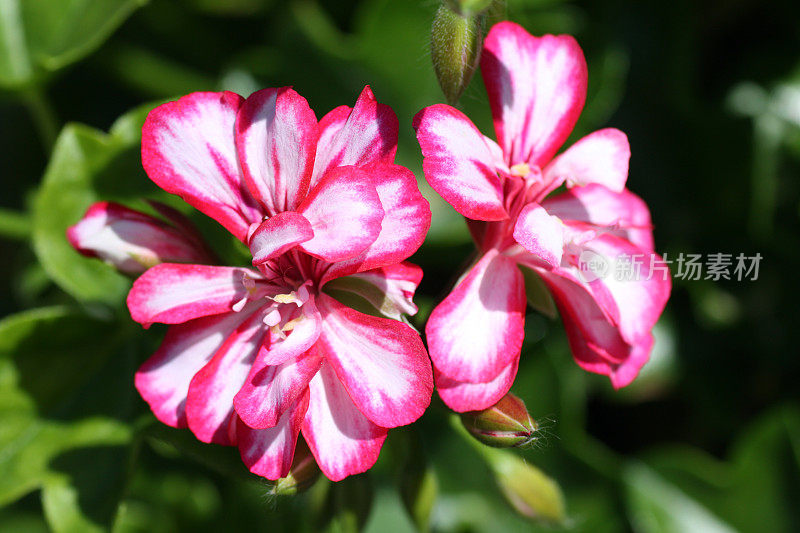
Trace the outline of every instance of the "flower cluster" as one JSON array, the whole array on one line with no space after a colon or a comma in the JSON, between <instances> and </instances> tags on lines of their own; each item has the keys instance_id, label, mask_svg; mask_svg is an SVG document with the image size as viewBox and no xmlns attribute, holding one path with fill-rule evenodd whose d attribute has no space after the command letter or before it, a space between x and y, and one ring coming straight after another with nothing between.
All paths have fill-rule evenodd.
<instances>
[{"instance_id":1,"label":"flower cluster","mask_svg":"<svg viewBox=\"0 0 800 533\"><path fill-rule=\"evenodd\" d=\"M419 334L404 319L417 311L412 299L423 272L405 260L421 246L430 224L431 213L411 171L394 163L399 123L393 111L365 88L353 107L339 106L318 121L305 99L290 88L265 89L245 98L230 92L192 94L153 109L143 126L142 163L151 181L218 222L251 251L252 265L222 266L185 217L161 204L152 204L161 219L111 203L95 203L67 235L80 253L101 258L127 273L138 276L126 300L134 321L170 325L160 348L137 371L135 385L161 423L190 429L200 441L237 446L250 471L274 480L289 472L300 434L323 473L334 481L371 468L390 429L415 422L429 405L435 378L440 397L456 412L484 410L504 397L515 379L524 333L526 294L546 286L561 313L575 359L584 369L608 375L616 388L630 383L647 360L653 343L651 331L670 294L669 278L645 275L633 280L589 279L580 271L587 252L608 261L620 256L648 257L642 269L667 269L654 250L649 212L644 202L625 188L630 151L625 134L609 128L586 136L560 155L555 155L574 127L585 100L587 73L582 51L568 36L533 37L514 23L499 23L487 34L480 63L491 105L498 142L485 137L462 112L441 103L422 110L414 119L428 183L466 219L481 255L432 314L426 328L430 359ZM344 304L343 292L353 294L372 307L368 315ZM534 427L529 420L524 432L528 440Z\"/></svg>"},{"instance_id":2,"label":"flower cluster","mask_svg":"<svg viewBox=\"0 0 800 533\"><path fill-rule=\"evenodd\" d=\"M139 254L135 246L149 247L162 262L145 271L135 282L127 300L132 318L146 326L157 322L171 325L160 348L136 373L136 386L159 420L174 427L188 427L201 441L238 446L244 461L254 473L276 480L289 472L298 435L302 433L322 471L334 481L368 469L374 464L389 428L413 423L428 406L434 385L428 356L417 332L399 320L364 314L345 306L323 292L329 281L355 293L379 291L401 311L415 313L411 298L422 276L419 267L401 262L419 248L430 224L430 211L410 171L393 163L399 126L392 110L378 103L367 86L352 109L341 105L318 121L305 99L289 88L262 90L245 99L233 93L195 93L152 110L143 128L142 159L147 174L154 182L220 223L251 249L253 268L189 263L205 262L204 247L154 218L107 204L96 204L70 232L73 244L123 266ZM131 244L121 251L120 241Z\"/></svg>"},{"instance_id":3,"label":"flower cluster","mask_svg":"<svg viewBox=\"0 0 800 533\"><path fill-rule=\"evenodd\" d=\"M650 215L643 201L625 188L630 150L626 136L617 129L605 129L591 133L556 157L556 153L570 134L586 101L587 67L580 47L571 36L534 37L513 22L495 24L485 40L481 63L498 143L484 136L462 112L444 104L435 105L422 110L413 120L424 157L424 171L429 184L465 218L482 255L451 293L434 311L428 322L426 333L440 396L455 411L469 411L490 407L507 393L516 374L523 339L526 302L525 282L518 266L529 269L548 287L561 313L575 361L586 370L608 375L615 388L630 384L648 358L653 342L651 331L670 294L670 280L646 275L637 280L617 282L612 278L597 278L588 282L581 274L580 257L585 252L612 259L620 255L654 256ZM567 190L551 196L562 184Z\"/></svg>"}]
</instances>

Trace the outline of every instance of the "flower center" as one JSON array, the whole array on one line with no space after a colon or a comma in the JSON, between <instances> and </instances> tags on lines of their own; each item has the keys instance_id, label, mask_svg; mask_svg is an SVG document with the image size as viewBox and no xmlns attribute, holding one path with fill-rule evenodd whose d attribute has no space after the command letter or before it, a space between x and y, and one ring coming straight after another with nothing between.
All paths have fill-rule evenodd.
<instances>
[{"instance_id":1,"label":"flower center","mask_svg":"<svg viewBox=\"0 0 800 533\"><path fill-rule=\"evenodd\" d=\"M527 177L531 172L531 167L526 163L519 163L510 167L510 171L511 175L523 178Z\"/></svg>"}]
</instances>

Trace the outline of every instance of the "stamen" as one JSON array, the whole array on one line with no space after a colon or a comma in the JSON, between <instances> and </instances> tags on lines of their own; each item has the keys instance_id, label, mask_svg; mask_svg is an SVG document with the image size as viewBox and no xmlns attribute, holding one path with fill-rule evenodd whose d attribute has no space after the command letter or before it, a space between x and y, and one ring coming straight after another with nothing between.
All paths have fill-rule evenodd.
<instances>
[{"instance_id":1,"label":"stamen","mask_svg":"<svg viewBox=\"0 0 800 533\"><path fill-rule=\"evenodd\" d=\"M273 308L266 313L263 320L264 324L271 327L275 326L279 323L281 319L281 315L277 308Z\"/></svg>"},{"instance_id":2,"label":"stamen","mask_svg":"<svg viewBox=\"0 0 800 533\"><path fill-rule=\"evenodd\" d=\"M510 172L512 175L524 178L530 174L531 170L530 166L526 163L519 163L510 167Z\"/></svg>"}]
</instances>

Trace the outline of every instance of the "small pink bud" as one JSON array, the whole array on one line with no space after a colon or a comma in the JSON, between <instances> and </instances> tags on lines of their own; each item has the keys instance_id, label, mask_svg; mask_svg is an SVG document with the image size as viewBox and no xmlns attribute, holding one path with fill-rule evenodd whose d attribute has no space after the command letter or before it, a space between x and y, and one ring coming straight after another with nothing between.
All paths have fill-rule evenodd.
<instances>
[{"instance_id":1,"label":"small pink bud","mask_svg":"<svg viewBox=\"0 0 800 533\"><path fill-rule=\"evenodd\" d=\"M484 444L494 447L525 447L536 440L539 427L535 420L531 418L522 400L514 395L509 393L493 406L485 410L468 412L461 415L462 424L473 437Z\"/></svg>"}]
</instances>

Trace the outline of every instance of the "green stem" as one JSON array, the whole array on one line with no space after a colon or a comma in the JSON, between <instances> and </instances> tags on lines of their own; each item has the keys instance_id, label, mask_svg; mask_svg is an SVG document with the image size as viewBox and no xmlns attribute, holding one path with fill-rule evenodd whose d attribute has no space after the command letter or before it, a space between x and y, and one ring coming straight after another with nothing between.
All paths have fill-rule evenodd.
<instances>
[{"instance_id":1,"label":"green stem","mask_svg":"<svg viewBox=\"0 0 800 533\"><path fill-rule=\"evenodd\" d=\"M23 93L23 100L29 112L38 132L40 139L45 150L49 155L54 145L60 128L60 124L48 99L40 87L33 87Z\"/></svg>"},{"instance_id":2,"label":"green stem","mask_svg":"<svg viewBox=\"0 0 800 533\"><path fill-rule=\"evenodd\" d=\"M15 240L25 240L30 234L30 219L26 214L7 209L0 208L0 236Z\"/></svg>"}]
</instances>

